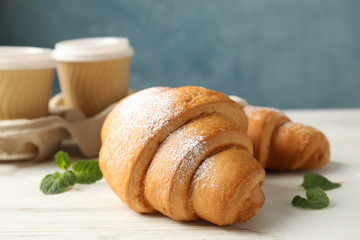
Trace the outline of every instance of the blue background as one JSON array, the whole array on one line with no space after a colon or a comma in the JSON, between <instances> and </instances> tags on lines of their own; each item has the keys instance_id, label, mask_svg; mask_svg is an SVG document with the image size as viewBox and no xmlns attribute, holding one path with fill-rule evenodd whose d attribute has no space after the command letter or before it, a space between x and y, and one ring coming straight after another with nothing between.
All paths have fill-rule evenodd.
<instances>
[{"instance_id":1,"label":"blue background","mask_svg":"<svg viewBox=\"0 0 360 240\"><path fill-rule=\"evenodd\" d=\"M288 0L251 0L247 1L229 0L185 0L179 1L159 0L0 0L0 45L26 45L52 48L57 41L75 38L98 36L125 36L129 38L135 50L131 72L131 88L140 89L158 85L167 86L198 85L231 94L237 94L247 99L251 104L285 108L297 108L360 107L360 0L304 0L300 1ZM59 88L56 80L54 92L58 92Z\"/></svg>"}]
</instances>

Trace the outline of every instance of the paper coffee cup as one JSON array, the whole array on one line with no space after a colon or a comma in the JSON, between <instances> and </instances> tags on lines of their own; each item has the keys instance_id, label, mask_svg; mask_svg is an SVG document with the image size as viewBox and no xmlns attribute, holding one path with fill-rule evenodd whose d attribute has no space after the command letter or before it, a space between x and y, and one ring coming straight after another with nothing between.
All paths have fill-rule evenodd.
<instances>
[{"instance_id":1,"label":"paper coffee cup","mask_svg":"<svg viewBox=\"0 0 360 240\"><path fill-rule=\"evenodd\" d=\"M48 115L48 106L51 95L54 75L54 71L56 64L51 55L51 50L42 48L30 47L20 47L0 46L0 120L23 119L32 119L42 117ZM10 153L0 147L0 160L15 160L28 159L34 157L37 151L37 147L31 143L26 143L22 144L18 144Z\"/></svg>"},{"instance_id":2,"label":"paper coffee cup","mask_svg":"<svg viewBox=\"0 0 360 240\"><path fill-rule=\"evenodd\" d=\"M0 48L0 120L25 118L30 119L36 118L48 115L48 104L51 96L54 74L55 62L51 56L51 50L47 49L31 47L1 47Z\"/></svg>"},{"instance_id":3,"label":"paper coffee cup","mask_svg":"<svg viewBox=\"0 0 360 240\"><path fill-rule=\"evenodd\" d=\"M84 112L86 116L90 117L95 115L100 112L113 103L126 96L128 88L131 57L133 56L133 50L129 43L128 39L116 37L103 37L101 38L88 38L71 40L59 42L55 45L53 56L57 61L57 71L64 100L66 106L79 109Z\"/></svg>"}]
</instances>

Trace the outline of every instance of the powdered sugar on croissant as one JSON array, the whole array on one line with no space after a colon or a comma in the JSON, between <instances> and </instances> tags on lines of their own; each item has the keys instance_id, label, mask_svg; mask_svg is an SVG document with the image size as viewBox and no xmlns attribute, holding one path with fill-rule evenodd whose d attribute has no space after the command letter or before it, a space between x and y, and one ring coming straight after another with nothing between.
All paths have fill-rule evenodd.
<instances>
[{"instance_id":1,"label":"powdered sugar on croissant","mask_svg":"<svg viewBox=\"0 0 360 240\"><path fill-rule=\"evenodd\" d=\"M224 94L198 87L167 88L159 87L144 90L136 93L120 101L107 118L102 129L102 139L103 143L99 157L100 167L108 184L119 197L132 209L138 212L147 213L159 211L176 220L193 220L201 218L219 225L231 224L237 221L243 222L254 216L264 203L264 196L260 187L265 177L264 168L252 157L253 149L252 142L246 134L248 125L247 118L242 108Z\"/></svg>"}]
</instances>

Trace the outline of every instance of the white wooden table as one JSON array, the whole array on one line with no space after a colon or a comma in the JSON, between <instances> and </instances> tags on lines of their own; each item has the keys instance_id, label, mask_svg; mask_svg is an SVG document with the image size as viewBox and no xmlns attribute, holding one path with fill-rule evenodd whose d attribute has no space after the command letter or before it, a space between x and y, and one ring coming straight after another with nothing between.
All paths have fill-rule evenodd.
<instances>
[{"instance_id":1,"label":"white wooden table","mask_svg":"<svg viewBox=\"0 0 360 240\"><path fill-rule=\"evenodd\" d=\"M185 239L343 239L359 239L360 231L360 109L347 109L343 110L307 110L285 111L295 121L308 124L318 128L326 134L331 144L331 163L324 167L315 171L324 175L331 180L344 182L343 187L328 192L331 203L327 209L317 211L303 210L295 208L291 205L291 199L298 194L304 196L304 191L298 187L305 172L299 172L288 174L268 173L263 187L266 197L266 203L256 216L244 224L238 223L230 226L220 227L203 221L186 223L174 221L160 214L138 214L127 208L110 189L104 180L90 185L78 185L68 192L55 195L44 195L39 189L40 180L47 174L59 170L53 160L39 163L22 162L18 163L0 163L0 239ZM73 157L79 159L78 154L74 153Z\"/></svg>"}]
</instances>

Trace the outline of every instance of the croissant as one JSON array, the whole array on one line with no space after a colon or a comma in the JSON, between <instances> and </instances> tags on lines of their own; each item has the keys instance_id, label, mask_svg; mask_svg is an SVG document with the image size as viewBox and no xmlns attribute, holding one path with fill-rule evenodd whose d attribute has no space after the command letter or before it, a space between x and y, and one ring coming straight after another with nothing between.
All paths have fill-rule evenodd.
<instances>
[{"instance_id":1,"label":"croissant","mask_svg":"<svg viewBox=\"0 0 360 240\"><path fill-rule=\"evenodd\" d=\"M247 133L253 142L254 148L254 156L265 169L278 171L305 170L321 167L329 162L330 154L330 146L328 141L323 133L312 127L298 123L294 123L285 115L281 111L272 108L258 107L248 105L244 108L250 124Z\"/></svg>"},{"instance_id":2,"label":"croissant","mask_svg":"<svg viewBox=\"0 0 360 240\"><path fill-rule=\"evenodd\" d=\"M200 218L219 225L231 224L237 221L244 222L254 216L264 203L264 195L261 188L266 172L254 158L252 142L246 134L248 123L247 118L241 106L237 104L224 94L199 87L184 87L178 88L156 87L135 93L120 101L109 114L104 123L101 135L103 143L100 151L99 160L100 167L106 181L113 191L132 209L137 212L144 213L160 212L176 220L184 221L195 220Z\"/></svg>"}]
</instances>

